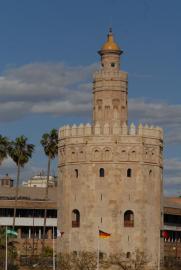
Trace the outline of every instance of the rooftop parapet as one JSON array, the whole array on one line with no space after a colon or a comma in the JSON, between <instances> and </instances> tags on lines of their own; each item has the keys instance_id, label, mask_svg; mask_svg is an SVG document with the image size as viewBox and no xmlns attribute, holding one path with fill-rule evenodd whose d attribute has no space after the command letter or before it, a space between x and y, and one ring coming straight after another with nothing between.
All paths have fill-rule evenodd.
<instances>
[{"instance_id":1,"label":"rooftop parapet","mask_svg":"<svg viewBox=\"0 0 181 270\"><path fill-rule=\"evenodd\" d=\"M59 129L59 138L62 139L69 137L73 137L94 136L140 136L154 138L163 140L163 132L162 128L158 127L151 126L139 124L137 128L133 123L129 126L128 127L125 123L121 126L114 124L113 127L109 126L110 125L106 123L102 128L98 122L96 125L92 126L89 123L84 125L83 124L71 126L67 125Z\"/></svg>"}]
</instances>

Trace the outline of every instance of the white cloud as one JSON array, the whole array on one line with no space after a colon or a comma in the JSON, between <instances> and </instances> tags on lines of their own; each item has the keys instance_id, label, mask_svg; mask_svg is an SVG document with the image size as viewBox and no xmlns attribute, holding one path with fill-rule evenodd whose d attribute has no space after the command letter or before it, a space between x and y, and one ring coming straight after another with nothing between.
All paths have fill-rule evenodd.
<instances>
[{"instance_id":1,"label":"white cloud","mask_svg":"<svg viewBox=\"0 0 181 270\"><path fill-rule=\"evenodd\" d=\"M150 102L143 99L130 99L129 102L129 106L131 117L137 118L138 119L143 122L150 122L154 124L165 126L177 126L181 124L181 104L169 104L162 102L154 101Z\"/></svg>"},{"instance_id":2,"label":"white cloud","mask_svg":"<svg viewBox=\"0 0 181 270\"><path fill-rule=\"evenodd\" d=\"M181 194L181 160L178 158L170 158L172 159L168 159L164 160L164 190L166 195L173 195L177 196Z\"/></svg>"},{"instance_id":3,"label":"white cloud","mask_svg":"<svg viewBox=\"0 0 181 270\"><path fill-rule=\"evenodd\" d=\"M68 115L72 114L77 115L90 112L91 106L92 84L90 83L92 80L92 74L97 68L97 64L93 64L88 66L72 67L67 66L62 63L33 63L7 70L0 78L0 94L1 98L0 105L0 121L9 121L18 119L28 114L40 114L46 113L54 115ZM159 101L152 101L144 99L129 99L129 119L138 120L143 123L158 125L164 127L166 134L166 138L167 142L173 143L181 141L181 112L181 104L169 104Z\"/></svg>"},{"instance_id":4,"label":"white cloud","mask_svg":"<svg viewBox=\"0 0 181 270\"><path fill-rule=\"evenodd\" d=\"M32 113L44 113L57 114L78 113L90 111L91 91L91 85L90 83L92 74L95 70L97 66L96 64L82 67L70 67L66 66L62 63L53 64L47 63L37 63L7 70L0 78L0 94L1 98L0 103L0 121L8 121L18 119L27 114Z\"/></svg>"},{"instance_id":5,"label":"white cloud","mask_svg":"<svg viewBox=\"0 0 181 270\"><path fill-rule=\"evenodd\" d=\"M176 196L181 195L181 176L174 176L170 177L165 177L164 180L164 194L169 196L173 195L171 196Z\"/></svg>"},{"instance_id":6,"label":"white cloud","mask_svg":"<svg viewBox=\"0 0 181 270\"><path fill-rule=\"evenodd\" d=\"M151 124L156 125L158 125L164 128L165 134L165 139L166 143L177 143L181 141L181 104L169 104L159 101L161 102L155 101L150 101L143 99L130 99L129 102L129 108L130 118L134 120L138 120L139 118L139 122Z\"/></svg>"}]
</instances>

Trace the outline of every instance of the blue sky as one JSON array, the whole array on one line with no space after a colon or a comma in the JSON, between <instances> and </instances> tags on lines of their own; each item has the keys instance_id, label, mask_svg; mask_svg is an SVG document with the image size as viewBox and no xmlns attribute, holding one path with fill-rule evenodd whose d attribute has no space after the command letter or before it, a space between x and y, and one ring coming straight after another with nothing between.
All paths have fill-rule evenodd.
<instances>
[{"instance_id":1,"label":"blue sky","mask_svg":"<svg viewBox=\"0 0 181 270\"><path fill-rule=\"evenodd\" d=\"M91 90L92 74L98 67L99 58L97 52L106 39L108 29L111 25L117 41L124 52L122 59L122 69L129 73L129 121L140 122L162 126L165 131L165 170L164 174L166 194L172 194L179 195L181 191L181 156L180 152L181 132L181 60L181 37L180 33L181 23L181 0L167 0L76 0L30 0L0 0L0 134L5 135L12 139L22 134L28 137L30 142L36 144L36 151L32 159L22 172L22 180L25 180L42 169L46 170L46 160L39 142L42 134L53 128L58 128L67 123L91 122ZM8 173L15 178L15 166L10 160L6 160L1 167L0 175ZM56 171L56 162L54 162L52 171Z\"/></svg>"}]
</instances>

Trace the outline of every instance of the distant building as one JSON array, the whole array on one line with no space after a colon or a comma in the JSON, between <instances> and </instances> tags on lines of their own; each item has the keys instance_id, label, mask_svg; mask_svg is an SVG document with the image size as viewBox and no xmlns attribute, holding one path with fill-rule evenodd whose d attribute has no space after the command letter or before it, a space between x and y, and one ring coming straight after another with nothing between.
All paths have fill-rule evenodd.
<instances>
[{"instance_id":1,"label":"distant building","mask_svg":"<svg viewBox=\"0 0 181 270\"><path fill-rule=\"evenodd\" d=\"M7 173L5 176L0 179L0 186L3 187L13 187L13 183L14 181Z\"/></svg>"},{"instance_id":2,"label":"distant building","mask_svg":"<svg viewBox=\"0 0 181 270\"><path fill-rule=\"evenodd\" d=\"M15 223L15 229L18 233L17 241L16 242L18 249L18 254L21 255L26 256L34 254L34 255L38 254L41 250L42 246L43 228L44 222L44 212L47 208L46 233L45 245L52 248L53 230L55 233L54 237L56 238L57 218L57 187L50 187L48 194L48 200L45 200L45 188L35 187L31 187L19 186L19 194L17 204L16 216ZM4 226L12 227L13 223L13 211L15 204L15 187L5 186L0 186L0 226L6 227Z\"/></svg>"},{"instance_id":3,"label":"distant building","mask_svg":"<svg viewBox=\"0 0 181 270\"><path fill-rule=\"evenodd\" d=\"M47 175L45 175L41 173L38 175L36 175L32 177L28 180L23 182L23 184L21 185L28 187L37 187L46 188L47 184ZM49 176L49 184L48 182L49 187L55 187L57 184L57 177L53 176Z\"/></svg>"}]
</instances>

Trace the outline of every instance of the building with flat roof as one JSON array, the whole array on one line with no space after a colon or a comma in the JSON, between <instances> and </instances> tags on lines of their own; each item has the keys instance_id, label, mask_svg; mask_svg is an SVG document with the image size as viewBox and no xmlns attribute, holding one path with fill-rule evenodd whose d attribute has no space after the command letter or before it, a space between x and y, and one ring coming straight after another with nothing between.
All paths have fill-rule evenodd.
<instances>
[{"instance_id":1,"label":"building with flat roof","mask_svg":"<svg viewBox=\"0 0 181 270\"><path fill-rule=\"evenodd\" d=\"M45 200L45 188L33 187L25 187L21 186L19 189L19 194L16 209L15 229L18 233L17 242L18 251L19 255L30 255L34 252L34 255L40 251L42 246L42 242L44 219L44 212L47 208L46 233L45 246L52 246L53 230L56 238L57 218L57 191L56 187L49 188L48 196L48 200ZM0 226L6 226L11 227L13 223L13 211L15 204L15 187L0 187Z\"/></svg>"},{"instance_id":2,"label":"building with flat roof","mask_svg":"<svg viewBox=\"0 0 181 270\"><path fill-rule=\"evenodd\" d=\"M22 185L28 187L37 187L46 188L47 184L47 175L43 174L45 173L41 173L39 174L38 174L32 177L26 181L23 181ZM48 182L49 187L55 187L57 184L57 177L55 176L51 176L50 174L49 178L49 182L48 180L49 184Z\"/></svg>"}]
</instances>

